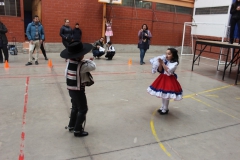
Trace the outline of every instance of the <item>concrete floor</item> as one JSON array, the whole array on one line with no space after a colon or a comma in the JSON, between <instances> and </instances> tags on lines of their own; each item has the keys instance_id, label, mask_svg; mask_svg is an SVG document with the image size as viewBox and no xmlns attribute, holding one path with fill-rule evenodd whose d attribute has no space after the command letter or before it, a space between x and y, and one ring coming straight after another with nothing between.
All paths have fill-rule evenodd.
<instances>
[{"instance_id":1,"label":"concrete floor","mask_svg":"<svg viewBox=\"0 0 240 160\"><path fill-rule=\"evenodd\" d=\"M191 68L192 56L182 56L177 71L179 81L184 91L184 100L176 102L170 101L170 111L168 115L160 115L155 111L161 106L161 99L149 95L146 91L147 88L159 74L151 74L151 66L148 60L159 53L147 53L145 59L146 65L139 65L139 53L117 53L112 61L107 61L103 58L95 61L97 65L96 71L92 72L95 81L94 85L86 89L89 108L85 130L89 132L89 136L82 138L77 138L63 128L68 124L71 105L64 77L65 61L59 57L59 54L49 53L48 57L53 61L53 68L49 69L46 62L40 54L39 65L25 66L29 55L21 54L14 56L10 56L10 69L6 70L1 63L0 76L0 120L0 160L13 160L20 159L19 154L24 155L24 160L182 160L237 160L240 156L240 85L234 86L236 67L234 67L231 75L226 74L225 81L221 81L222 72L216 72L217 61L201 59L200 66L195 66L192 73ZM132 59L132 65L128 65L128 59ZM89 58L92 54L88 54L84 57Z\"/></svg>"}]
</instances>

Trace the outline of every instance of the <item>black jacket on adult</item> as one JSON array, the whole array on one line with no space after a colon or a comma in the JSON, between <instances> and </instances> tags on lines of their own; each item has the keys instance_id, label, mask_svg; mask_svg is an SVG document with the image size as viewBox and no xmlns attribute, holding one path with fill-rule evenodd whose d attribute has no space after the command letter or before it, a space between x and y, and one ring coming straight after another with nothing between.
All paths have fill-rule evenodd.
<instances>
[{"instance_id":1,"label":"black jacket on adult","mask_svg":"<svg viewBox=\"0 0 240 160\"><path fill-rule=\"evenodd\" d=\"M240 10L237 10L237 7L240 6L240 4L238 1L237 3L233 3L230 10L230 14L232 15L231 18L236 19L240 19Z\"/></svg>"},{"instance_id":2,"label":"black jacket on adult","mask_svg":"<svg viewBox=\"0 0 240 160\"><path fill-rule=\"evenodd\" d=\"M8 31L5 25L1 22L0 23L0 37L2 40L3 45L7 45L8 44L8 40L7 39L6 34Z\"/></svg>"},{"instance_id":3,"label":"black jacket on adult","mask_svg":"<svg viewBox=\"0 0 240 160\"><path fill-rule=\"evenodd\" d=\"M81 29L77 28L76 28L74 29L73 30L73 40L81 41L82 33Z\"/></svg>"},{"instance_id":4,"label":"black jacket on adult","mask_svg":"<svg viewBox=\"0 0 240 160\"><path fill-rule=\"evenodd\" d=\"M62 40L66 41L71 42L72 38L73 38L72 31L71 27L63 25L60 30L60 35L62 38Z\"/></svg>"}]
</instances>

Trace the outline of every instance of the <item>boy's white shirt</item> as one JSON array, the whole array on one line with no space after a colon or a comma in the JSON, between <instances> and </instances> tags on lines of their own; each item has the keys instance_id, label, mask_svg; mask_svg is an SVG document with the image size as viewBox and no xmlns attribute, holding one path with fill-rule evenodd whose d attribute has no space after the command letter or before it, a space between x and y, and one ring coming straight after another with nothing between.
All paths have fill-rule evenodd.
<instances>
[{"instance_id":1,"label":"boy's white shirt","mask_svg":"<svg viewBox=\"0 0 240 160\"><path fill-rule=\"evenodd\" d=\"M111 45L112 46L109 46L107 51L111 52L115 52L115 48Z\"/></svg>"}]
</instances>

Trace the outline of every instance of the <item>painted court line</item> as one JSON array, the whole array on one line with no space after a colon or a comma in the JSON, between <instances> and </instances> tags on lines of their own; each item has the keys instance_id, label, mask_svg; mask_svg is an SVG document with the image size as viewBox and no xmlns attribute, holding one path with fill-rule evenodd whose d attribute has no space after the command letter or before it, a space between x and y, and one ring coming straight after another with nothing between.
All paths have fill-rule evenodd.
<instances>
[{"instance_id":1,"label":"painted court line","mask_svg":"<svg viewBox=\"0 0 240 160\"><path fill-rule=\"evenodd\" d=\"M196 101L201 103L208 107L213 108L219 112L220 112L229 116L235 119L236 119L240 120L240 119L228 113L213 106L210 106L212 105L205 103L207 102L201 101L201 100L194 97L190 97Z\"/></svg>"},{"instance_id":2,"label":"painted court line","mask_svg":"<svg viewBox=\"0 0 240 160\"><path fill-rule=\"evenodd\" d=\"M212 106L211 106L208 104L200 100L195 98L194 96L197 96L199 94L207 93L219 90L225 89L230 87L234 85L228 85L226 86L220 87L204 91L197 93L192 94L184 96L183 98L191 98L208 106L209 107L211 107L219 111L220 112L225 114L235 119L240 119L236 117L227 113ZM165 147L161 142L161 141L158 136L155 129L154 122L154 118L156 113L158 109L158 107L152 114L150 122L150 125L152 133L155 138L155 139L159 145L159 146L164 152L167 156L171 158L171 154L167 151ZM172 149L174 148L169 147Z\"/></svg>"},{"instance_id":3,"label":"painted court line","mask_svg":"<svg viewBox=\"0 0 240 160\"><path fill-rule=\"evenodd\" d=\"M31 78L27 77L26 79L26 87L24 97L24 103L23 112L22 121L22 125L21 140L20 147L19 160L24 160L24 147L25 143L24 145L25 137L25 132L26 116L27 111L28 95L28 94L29 79Z\"/></svg>"}]
</instances>

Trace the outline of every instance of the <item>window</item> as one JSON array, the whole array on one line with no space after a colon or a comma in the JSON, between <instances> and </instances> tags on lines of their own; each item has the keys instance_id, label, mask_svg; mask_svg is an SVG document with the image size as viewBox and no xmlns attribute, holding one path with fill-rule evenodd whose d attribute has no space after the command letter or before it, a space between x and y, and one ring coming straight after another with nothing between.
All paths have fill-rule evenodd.
<instances>
[{"instance_id":1,"label":"window","mask_svg":"<svg viewBox=\"0 0 240 160\"><path fill-rule=\"evenodd\" d=\"M229 6L223 6L221 7L212 7L200 8L196 8L195 15L199 15L210 14L227 14L228 12L228 10Z\"/></svg>"},{"instance_id":2,"label":"window","mask_svg":"<svg viewBox=\"0 0 240 160\"><path fill-rule=\"evenodd\" d=\"M122 0L122 6L126 6L135 7L136 6L138 8L152 9L152 3L150 2L138 0L135 0L135 2L134 4L134 0Z\"/></svg>"},{"instance_id":3,"label":"window","mask_svg":"<svg viewBox=\"0 0 240 160\"><path fill-rule=\"evenodd\" d=\"M156 6L156 10L171 12L181 13L185 14L189 14L191 15L193 10L194 9L186 7L171 5L167 4L157 3Z\"/></svg>"},{"instance_id":4,"label":"window","mask_svg":"<svg viewBox=\"0 0 240 160\"><path fill-rule=\"evenodd\" d=\"M20 5L20 0L0 0L0 15L12 16L16 16L20 17L21 16Z\"/></svg>"}]
</instances>

